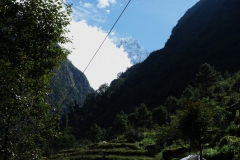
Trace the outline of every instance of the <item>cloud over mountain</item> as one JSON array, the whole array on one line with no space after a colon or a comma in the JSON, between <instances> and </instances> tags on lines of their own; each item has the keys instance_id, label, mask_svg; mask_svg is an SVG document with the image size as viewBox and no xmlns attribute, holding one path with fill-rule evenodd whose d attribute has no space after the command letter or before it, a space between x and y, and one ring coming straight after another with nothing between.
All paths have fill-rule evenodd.
<instances>
[{"instance_id":1,"label":"cloud over mountain","mask_svg":"<svg viewBox=\"0 0 240 160\"><path fill-rule=\"evenodd\" d=\"M99 86L104 83L109 83L116 78L119 72L124 72L127 68L131 66L130 60L127 54L122 47L118 48L111 40L112 39L107 38L105 42L93 60L91 64L88 68L85 73L91 85L94 89L98 89ZM104 38L106 37L107 33L97 27L93 27L88 25L85 21L80 21L78 22L72 21L69 27L70 33L67 35L72 38L73 43L66 46L65 47L72 50L72 54L68 57L76 67L82 71L84 70L96 52Z\"/></svg>"},{"instance_id":2,"label":"cloud over mountain","mask_svg":"<svg viewBox=\"0 0 240 160\"><path fill-rule=\"evenodd\" d=\"M92 1L80 0L82 1L74 0L68 0L69 4L73 4L72 21L69 27L70 32L67 36L72 37L73 44L68 44L67 49L68 47L72 50L72 54L68 56L72 62L79 70L84 71L89 62L107 34L108 28L101 28L106 22L110 12L114 12L117 6L121 6L121 1L111 0L98 0ZM94 89L98 89L99 86L104 83L109 83L116 77L119 72L124 72L128 66L129 67L133 64L138 63L142 61L147 57L148 53L146 50L142 49L138 42L132 38L122 38L122 36L118 34L115 30L110 33L110 38L107 38L105 42L100 50L85 73L91 85Z\"/></svg>"}]
</instances>

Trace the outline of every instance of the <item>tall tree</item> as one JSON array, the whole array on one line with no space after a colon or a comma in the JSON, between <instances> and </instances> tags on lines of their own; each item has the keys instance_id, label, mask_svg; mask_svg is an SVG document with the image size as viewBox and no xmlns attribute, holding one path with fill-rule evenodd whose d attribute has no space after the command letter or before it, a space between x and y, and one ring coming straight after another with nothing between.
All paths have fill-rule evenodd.
<instances>
[{"instance_id":1,"label":"tall tree","mask_svg":"<svg viewBox=\"0 0 240 160\"><path fill-rule=\"evenodd\" d=\"M170 96L169 96L166 101L165 104L166 108L168 112L168 114L172 114L175 113L175 112L178 108L178 99L176 97Z\"/></svg>"},{"instance_id":2,"label":"tall tree","mask_svg":"<svg viewBox=\"0 0 240 160\"><path fill-rule=\"evenodd\" d=\"M195 80L196 84L199 88L202 94L202 96L208 96L209 94L209 89L212 85L216 83L220 77L220 73L215 70L214 67L206 63L200 66L200 70L198 74L196 74L196 78Z\"/></svg>"},{"instance_id":3,"label":"tall tree","mask_svg":"<svg viewBox=\"0 0 240 160\"><path fill-rule=\"evenodd\" d=\"M132 114L135 116L134 125L136 128L143 128L147 127L147 126L150 122L152 118L152 114L151 113L148 109L145 104L141 104L140 106L135 108L135 112Z\"/></svg>"},{"instance_id":4,"label":"tall tree","mask_svg":"<svg viewBox=\"0 0 240 160\"><path fill-rule=\"evenodd\" d=\"M112 126L111 131L114 137L122 134L127 131L127 130L129 126L128 117L126 114L125 115L123 111L119 111L121 112L115 116L117 117L115 118Z\"/></svg>"},{"instance_id":5,"label":"tall tree","mask_svg":"<svg viewBox=\"0 0 240 160\"><path fill-rule=\"evenodd\" d=\"M87 131L87 135L90 140L95 143L100 142L102 140L103 140L104 137L106 133L105 129L103 129L95 123L95 124L91 126L89 130Z\"/></svg>"},{"instance_id":6,"label":"tall tree","mask_svg":"<svg viewBox=\"0 0 240 160\"><path fill-rule=\"evenodd\" d=\"M0 5L0 92L0 159L8 160L9 159L37 159L41 152L39 147L55 133L55 123L57 119L53 114L52 107L45 101L45 97L49 92L48 86L54 70L66 58L69 53L68 49L58 46L70 41L65 35L67 31L66 27L70 22L70 18L71 7L59 0L26 0L22 1L16 0L1 0Z\"/></svg>"},{"instance_id":7,"label":"tall tree","mask_svg":"<svg viewBox=\"0 0 240 160\"><path fill-rule=\"evenodd\" d=\"M152 118L153 122L157 124L162 125L167 121L168 117L168 113L165 107L164 106L160 106L158 107L153 109L152 114Z\"/></svg>"},{"instance_id":8,"label":"tall tree","mask_svg":"<svg viewBox=\"0 0 240 160\"><path fill-rule=\"evenodd\" d=\"M192 143L198 142L198 149L200 152L200 159L202 160L203 139L204 139L206 135L211 134L215 131L216 131L216 127L214 119L216 116L214 112L216 110L212 107L216 107L217 106L212 106L214 103L210 103L206 100L201 101L194 102L194 101L187 102L189 103L185 105L183 110L179 111L176 115L176 119L178 120L178 124L177 126L178 130L181 134L183 139L188 140Z\"/></svg>"}]
</instances>

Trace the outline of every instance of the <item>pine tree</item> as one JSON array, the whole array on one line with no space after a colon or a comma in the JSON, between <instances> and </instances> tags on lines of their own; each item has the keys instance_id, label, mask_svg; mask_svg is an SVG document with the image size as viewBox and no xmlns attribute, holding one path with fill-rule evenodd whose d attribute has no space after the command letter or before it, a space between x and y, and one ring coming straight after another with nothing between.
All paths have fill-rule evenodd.
<instances>
[{"instance_id":1,"label":"pine tree","mask_svg":"<svg viewBox=\"0 0 240 160\"><path fill-rule=\"evenodd\" d=\"M206 63L200 66L200 70L198 74L196 74L195 82L196 84L199 88L203 96L207 96L209 95L208 91L209 92L210 87L216 83L220 77L220 73L215 70L214 67L210 66L210 65Z\"/></svg>"},{"instance_id":2,"label":"pine tree","mask_svg":"<svg viewBox=\"0 0 240 160\"><path fill-rule=\"evenodd\" d=\"M115 136L121 135L122 134L126 132L129 126L128 117L123 111L120 111L119 115L118 113L113 123L113 125L111 129L111 133Z\"/></svg>"}]
</instances>

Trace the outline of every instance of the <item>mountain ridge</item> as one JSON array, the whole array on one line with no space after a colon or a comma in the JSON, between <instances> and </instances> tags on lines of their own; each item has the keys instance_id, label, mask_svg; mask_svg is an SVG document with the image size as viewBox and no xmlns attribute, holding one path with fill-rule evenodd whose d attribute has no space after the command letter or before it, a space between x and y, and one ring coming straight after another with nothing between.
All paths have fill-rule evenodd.
<instances>
[{"instance_id":1,"label":"mountain ridge","mask_svg":"<svg viewBox=\"0 0 240 160\"><path fill-rule=\"evenodd\" d=\"M110 108L114 106L120 111L121 110L128 112L133 110L135 106L144 103L150 108L153 108L158 106L164 102L168 96L174 96L179 97L188 84L191 84L194 80L194 75L198 72L199 66L204 63L208 63L215 66L216 69L222 72L228 71L232 73L236 72L240 66L238 64L240 48L239 46L240 36L239 30L240 26L239 19L240 19L239 14L240 2L236 0L228 1L227 0L211 1L202 0L188 10L173 29L172 34L166 43L165 48L152 52L146 60L131 67L110 85L110 90L116 88L115 84L118 84L118 90L113 93L119 96L111 100L106 104ZM196 30L197 34L191 34L195 25L202 26ZM204 16L209 14L207 22ZM191 29L185 28L189 25ZM216 8L212 9L214 5Z\"/></svg>"},{"instance_id":2,"label":"mountain ridge","mask_svg":"<svg viewBox=\"0 0 240 160\"><path fill-rule=\"evenodd\" d=\"M139 75L139 70L141 70L141 77L138 77L138 79L146 79L143 77L149 77L148 80L156 78L161 82L168 85L164 91L160 91L162 86L158 85L154 82L150 84L155 84L151 87L148 87L148 90L145 92L150 92L154 90L160 90L157 92L163 92L168 93L164 95L172 94L176 96L179 96L183 88L186 87L187 81L189 83L188 76L182 77L184 79L181 85L183 85L182 89L178 91L174 91L173 86L178 83L173 82L178 78L174 78L172 82L168 83L169 79L171 78L173 74L176 74L175 71L180 69L181 72L188 70L193 77L197 70L199 66L205 62L207 62L211 64L216 65L216 68L223 72L228 71L236 71L237 69L226 67L225 68L221 67L221 64L217 64L211 60L204 57L203 53L202 56L200 50L204 50L204 46L201 46L198 48L193 49L192 47L197 45L198 43L179 40L176 42L175 34L177 34L176 30L181 29L182 25L174 27L173 32L163 49L151 53L149 57L143 62L143 64L135 68L140 68L135 70ZM212 36L212 34L213 28L208 28L216 21L212 20L206 27L205 25L206 29L202 27L202 31L199 31L197 37L193 37L197 40L191 39L189 40L197 41L201 41L204 32L211 30L207 33ZM209 4L214 5L214 2L204 1L199 1L205 6ZM194 21L185 25L191 25L191 23L196 23L195 15L188 15ZM223 4L227 2L223 0L219 6L220 10ZM133 81L138 82L137 77L130 80ZM162 101L168 97L164 96L162 99ZM211 18L218 18L217 14L215 13L216 16ZM186 13L183 17L190 13L186 11ZM237 24L233 30L235 30L239 24ZM136 89L142 88L138 86L134 88ZM185 37L181 36L181 37L186 38L190 37L185 35ZM175 42L178 46L172 47L171 45L175 46ZM235 35L239 38L239 33ZM167 88L172 88L173 92L169 89ZM235 20L238 18L234 15ZM211 6L207 9L211 10ZM218 38L212 37L216 40ZM194 55L190 53L195 52ZM207 43L202 45L208 45ZM220 46L226 46L225 44ZM189 61L187 65L186 61ZM146 80L144 84L147 84ZM228 26L232 29L233 27ZM198 5L197 7L201 9ZM186 42L186 44L181 43ZM202 58L197 58L199 56ZM232 10L237 12L236 10ZM182 74L178 74L179 76ZM237 1L234 2L238 3ZM220 11L217 12L220 13ZM185 33L188 34L188 32Z\"/></svg>"}]
</instances>

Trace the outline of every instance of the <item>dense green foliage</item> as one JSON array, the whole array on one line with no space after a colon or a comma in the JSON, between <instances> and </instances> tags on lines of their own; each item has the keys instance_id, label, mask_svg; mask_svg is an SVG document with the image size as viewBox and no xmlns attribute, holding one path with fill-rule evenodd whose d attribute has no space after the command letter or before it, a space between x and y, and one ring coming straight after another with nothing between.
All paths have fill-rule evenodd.
<instances>
[{"instance_id":1,"label":"dense green foliage","mask_svg":"<svg viewBox=\"0 0 240 160\"><path fill-rule=\"evenodd\" d=\"M53 75L54 71L67 56L69 52L68 50L59 46L60 45L70 41L64 36L67 31L66 27L70 22L69 16L71 9L69 5L64 4L57 0L45 1L47 0L26 0L22 1L12 0L1 0L0 3L0 138L0 159L8 160L11 159L39 159L49 139L56 134L56 122L57 118L52 111L53 107L46 103L46 96L49 91L48 86Z\"/></svg>"},{"instance_id":2,"label":"dense green foliage","mask_svg":"<svg viewBox=\"0 0 240 160\"><path fill-rule=\"evenodd\" d=\"M183 92L179 99L171 96L167 98L165 103L159 107L149 110L144 103L135 108L132 112L127 114L122 111L113 119L112 123L108 122L109 125L100 126L101 121L94 121L100 117L93 115L95 111L94 108L89 108L94 101L90 100L96 100L100 94L106 94L108 90L104 92L99 92L90 94L87 99L88 107L84 106L77 111L68 114L68 117L72 117L77 123L71 120L72 123L68 123L68 127L72 127L72 131L68 133L76 136L78 140L86 138L95 143L105 140L110 141L130 142L134 143L138 141L142 141L145 137L144 132L145 132L151 129L156 130L158 135L155 140L158 139L162 142L166 142L170 139L180 146L185 146L180 141L184 141L185 145L190 145L192 150L198 149L202 153L204 144L209 143L209 137L223 132L228 124L230 128L226 128L227 135L238 136L240 132L238 132L236 127L232 124L239 124L239 110L235 115L234 109L230 115L230 111L227 107L240 101L240 88L234 88L238 82L238 78L239 72L231 76L222 77L220 73L215 70L213 66L206 63L200 66L199 71L196 75L193 86L188 86ZM206 70L212 72L203 72L204 67ZM210 77L202 79L198 77ZM83 132L87 130L86 134ZM220 135L218 136L223 136L226 134Z\"/></svg>"},{"instance_id":3,"label":"dense green foliage","mask_svg":"<svg viewBox=\"0 0 240 160\"><path fill-rule=\"evenodd\" d=\"M193 143L197 142L199 151L200 151L200 159L202 160L202 147L203 141L206 136L210 134L210 135L214 133L214 129L217 125L214 122L215 113L214 110L215 105L214 104L210 106L206 103L204 99L202 103L202 101L194 102L189 102L185 105L183 110L181 110L177 113L175 118L176 118L178 122L177 127L178 130L182 136L183 139L186 139Z\"/></svg>"}]
</instances>

